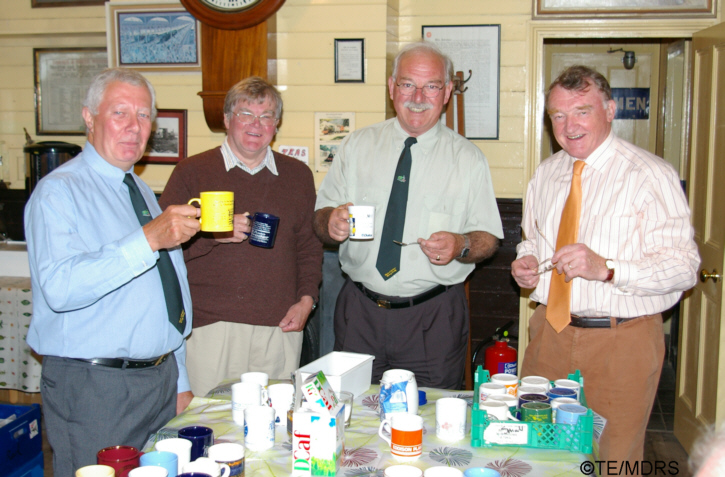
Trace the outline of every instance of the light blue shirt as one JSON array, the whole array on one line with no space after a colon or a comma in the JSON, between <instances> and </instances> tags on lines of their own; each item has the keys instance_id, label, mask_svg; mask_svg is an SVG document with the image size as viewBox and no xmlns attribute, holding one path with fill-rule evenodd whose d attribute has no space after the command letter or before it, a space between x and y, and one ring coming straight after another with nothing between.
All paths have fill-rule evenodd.
<instances>
[{"instance_id":1,"label":"light blue shirt","mask_svg":"<svg viewBox=\"0 0 725 477\"><path fill-rule=\"evenodd\" d=\"M187 319L183 337L169 321L160 275L155 267L159 254L151 250L131 203L127 186L123 182L125 171L108 164L87 141L81 154L53 171L38 183L25 208L25 228L33 293L33 315L27 335L27 344L39 354L73 358L116 358L149 359L174 351L179 369L178 393L190 390L185 364L186 348L184 337L191 331L192 307L182 250L178 248L169 251L180 282ZM154 218L162 212L151 189L134 174L135 180Z\"/></svg>"}]
</instances>

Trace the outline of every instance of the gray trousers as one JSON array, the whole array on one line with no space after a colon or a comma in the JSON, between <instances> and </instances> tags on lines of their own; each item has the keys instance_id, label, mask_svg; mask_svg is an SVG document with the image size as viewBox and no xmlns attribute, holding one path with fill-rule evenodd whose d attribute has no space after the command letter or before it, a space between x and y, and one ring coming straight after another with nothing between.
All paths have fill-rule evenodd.
<instances>
[{"instance_id":1,"label":"gray trousers","mask_svg":"<svg viewBox=\"0 0 725 477\"><path fill-rule=\"evenodd\" d=\"M378 384L384 371L388 369L405 369L413 372L418 386L423 386L448 389L460 389L462 384L469 330L469 319L468 308L463 284L455 285L447 291L419 305L400 309L383 309L368 298L348 278L339 295L335 315L335 350L369 354L374 355L371 383Z\"/></svg>"},{"instance_id":2,"label":"gray trousers","mask_svg":"<svg viewBox=\"0 0 725 477\"><path fill-rule=\"evenodd\" d=\"M178 370L174 355L159 366L140 369L120 369L97 366L67 358L47 356L43 359L41 388L43 413L49 442L53 450L53 468L55 477L72 477L79 467L96 464L96 453L107 446L128 445L141 449L149 435L159 429L175 416Z\"/></svg>"}]
</instances>

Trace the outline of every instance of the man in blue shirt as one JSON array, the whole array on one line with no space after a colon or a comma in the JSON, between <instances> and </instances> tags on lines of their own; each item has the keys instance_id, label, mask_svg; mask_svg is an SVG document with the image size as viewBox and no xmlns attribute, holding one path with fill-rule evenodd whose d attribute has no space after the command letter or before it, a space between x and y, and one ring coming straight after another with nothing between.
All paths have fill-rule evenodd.
<instances>
[{"instance_id":1,"label":"man in blue shirt","mask_svg":"<svg viewBox=\"0 0 725 477\"><path fill-rule=\"evenodd\" d=\"M195 207L186 204L169 207L162 213L150 188L133 173L133 166L143 155L156 112L154 88L140 73L120 68L106 70L93 79L82 110L87 129L87 142L81 154L40 180L25 209L25 220L34 302L33 318L26 338L29 345L44 357L41 388L48 439L54 451L54 475L69 477L80 467L96 463L97 451L111 445L129 445L141 448L148 436L186 407L192 398L185 366L185 337L191 330L191 302L180 244L189 240L200 228Z\"/></svg>"}]
</instances>

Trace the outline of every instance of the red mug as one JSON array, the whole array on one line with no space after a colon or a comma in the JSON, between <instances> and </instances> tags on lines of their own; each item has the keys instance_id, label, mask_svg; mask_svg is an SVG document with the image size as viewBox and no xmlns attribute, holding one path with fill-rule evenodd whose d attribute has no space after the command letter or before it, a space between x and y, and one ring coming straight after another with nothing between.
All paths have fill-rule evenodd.
<instances>
[{"instance_id":1,"label":"red mug","mask_svg":"<svg viewBox=\"0 0 725 477\"><path fill-rule=\"evenodd\" d=\"M130 470L139 467L139 458L144 453L131 446L112 446L100 450L97 454L97 464L110 466L115 469L115 477L127 477Z\"/></svg>"}]
</instances>

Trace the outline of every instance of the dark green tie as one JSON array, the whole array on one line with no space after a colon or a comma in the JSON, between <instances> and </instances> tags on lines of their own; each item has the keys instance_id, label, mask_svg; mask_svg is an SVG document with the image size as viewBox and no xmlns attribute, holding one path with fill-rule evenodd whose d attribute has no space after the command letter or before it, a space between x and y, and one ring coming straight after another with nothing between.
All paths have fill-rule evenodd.
<instances>
[{"instance_id":1,"label":"dark green tie","mask_svg":"<svg viewBox=\"0 0 725 477\"><path fill-rule=\"evenodd\" d=\"M157 262L157 268L160 275L167 307L169 321L179 332L183 334L186 324L185 313L181 291L177 275L167 250L163 249L159 251L159 258ZM128 187L130 198L135 212L142 227L151 221L151 216L146 203L136 183L131 174L125 174L124 182Z\"/></svg>"},{"instance_id":2,"label":"dark green tie","mask_svg":"<svg viewBox=\"0 0 725 477\"><path fill-rule=\"evenodd\" d=\"M418 141L413 137L408 137L405 141L405 147L399 159L397 166L384 221L376 267L384 279L387 280L400 271L401 246L394 243L394 241L402 241L405 222L412 157L410 147Z\"/></svg>"}]
</instances>

